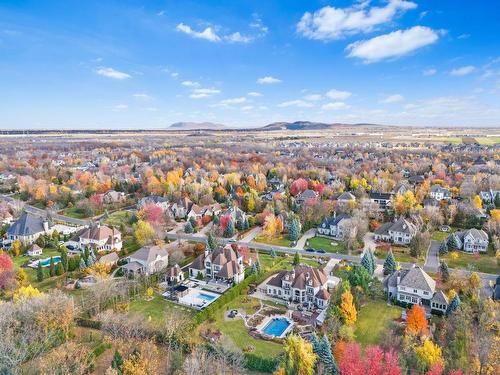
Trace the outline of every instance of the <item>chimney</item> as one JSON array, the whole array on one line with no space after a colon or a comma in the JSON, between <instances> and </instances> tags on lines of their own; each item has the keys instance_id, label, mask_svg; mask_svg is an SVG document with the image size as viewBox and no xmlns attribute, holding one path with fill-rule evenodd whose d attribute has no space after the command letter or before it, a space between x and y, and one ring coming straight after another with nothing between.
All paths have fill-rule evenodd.
<instances>
[{"instance_id":1,"label":"chimney","mask_svg":"<svg viewBox=\"0 0 500 375\"><path fill-rule=\"evenodd\" d=\"M43 222L43 228L45 232L48 232L49 230L49 225L48 220L45 219Z\"/></svg>"},{"instance_id":2,"label":"chimney","mask_svg":"<svg viewBox=\"0 0 500 375\"><path fill-rule=\"evenodd\" d=\"M398 270L397 273L398 271L397 276L397 281L396 286L399 285L401 280L400 273Z\"/></svg>"},{"instance_id":3,"label":"chimney","mask_svg":"<svg viewBox=\"0 0 500 375\"><path fill-rule=\"evenodd\" d=\"M336 211L334 211L334 215L333 216L335 220L336 217Z\"/></svg>"}]
</instances>

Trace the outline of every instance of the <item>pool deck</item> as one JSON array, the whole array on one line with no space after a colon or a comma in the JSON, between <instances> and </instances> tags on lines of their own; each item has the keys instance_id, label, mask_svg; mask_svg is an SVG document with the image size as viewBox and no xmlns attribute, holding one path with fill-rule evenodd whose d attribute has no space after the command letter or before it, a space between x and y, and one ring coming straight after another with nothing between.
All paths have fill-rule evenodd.
<instances>
[{"instance_id":1,"label":"pool deck","mask_svg":"<svg viewBox=\"0 0 500 375\"><path fill-rule=\"evenodd\" d=\"M201 310L205 308L220 297L222 294L210 291L193 286L190 286L187 294L179 298L178 301L173 301L181 305L182 305L199 310ZM200 295L204 295L209 296L214 298L210 300L200 297ZM169 292L165 292L163 295L164 297L168 297Z\"/></svg>"},{"instance_id":2,"label":"pool deck","mask_svg":"<svg viewBox=\"0 0 500 375\"><path fill-rule=\"evenodd\" d=\"M263 320L263 321L257 328L257 330L262 336L267 337L272 339L275 338L283 339L292 330L295 323L288 317L284 315L272 315ZM279 336L269 335L264 332L264 328L274 319L285 319L287 320L289 324L287 328Z\"/></svg>"}]
</instances>

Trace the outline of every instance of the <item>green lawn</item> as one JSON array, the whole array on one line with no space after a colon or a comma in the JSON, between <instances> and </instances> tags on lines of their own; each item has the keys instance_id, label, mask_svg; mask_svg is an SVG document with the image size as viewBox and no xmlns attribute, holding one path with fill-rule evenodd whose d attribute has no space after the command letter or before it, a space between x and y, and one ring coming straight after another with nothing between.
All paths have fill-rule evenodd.
<instances>
[{"instance_id":1,"label":"green lawn","mask_svg":"<svg viewBox=\"0 0 500 375\"><path fill-rule=\"evenodd\" d=\"M396 246L392 245L392 251L395 258L397 262L412 263L422 263L424 260L415 258L410 255L410 250L408 247L400 246ZM377 258L381 259L385 259L387 255L388 250L382 247L377 247L375 254Z\"/></svg>"},{"instance_id":2,"label":"green lawn","mask_svg":"<svg viewBox=\"0 0 500 375\"><path fill-rule=\"evenodd\" d=\"M79 219L84 219L90 217L88 216L83 208L75 207L70 207L72 208L68 208L63 211L63 215L74 218Z\"/></svg>"},{"instance_id":3,"label":"green lawn","mask_svg":"<svg viewBox=\"0 0 500 375\"><path fill-rule=\"evenodd\" d=\"M440 256L440 259L446 261L449 267L453 268L462 269L472 269L481 272L495 274L500 274L500 267L499 260L493 256L489 254L480 254L479 256L471 254L461 252L457 251L458 252L453 252L459 257L454 260L451 252L443 256Z\"/></svg>"},{"instance_id":4,"label":"green lawn","mask_svg":"<svg viewBox=\"0 0 500 375\"><path fill-rule=\"evenodd\" d=\"M283 353L283 345L275 342L257 339L250 336L247 329L244 324L243 320L239 319L226 321L224 317L227 311L235 308L244 309L247 314L252 314L258 309L259 303L255 298L244 296L240 296L229 303L220 311L216 314L215 321L211 323L207 322L200 327L200 333L207 329L217 329L221 331L223 335L222 339L222 343L230 347L235 346L242 350L246 348L253 347L252 353L267 358L274 358Z\"/></svg>"},{"instance_id":5,"label":"green lawn","mask_svg":"<svg viewBox=\"0 0 500 375\"><path fill-rule=\"evenodd\" d=\"M262 236L256 236L253 241L260 243L264 243L270 245L280 246L285 247L290 247L292 242L285 236L281 236L273 238L269 238Z\"/></svg>"},{"instance_id":6,"label":"green lawn","mask_svg":"<svg viewBox=\"0 0 500 375\"><path fill-rule=\"evenodd\" d=\"M129 313L137 313L142 315L148 320L150 316L153 322L160 324L164 323L165 313L168 312L175 312L175 314L181 314L187 317L194 315L195 311L188 308L178 305L166 300L160 294L155 294L152 300L147 300L143 297L140 297L130 302L129 309Z\"/></svg>"},{"instance_id":7,"label":"green lawn","mask_svg":"<svg viewBox=\"0 0 500 375\"><path fill-rule=\"evenodd\" d=\"M500 143L500 137L479 137L475 139L481 144L484 145L493 145L499 143Z\"/></svg>"},{"instance_id":8,"label":"green lawn","mask_svg":"<svg viewBox=\"0 0 500 375\"><path fill-rule=\"evenodd\" d=\"M385 301L369 301L368 303L361 307L355 327L355 332L356 340L364 346L369 345L379 344L380 342L382 332L387 329L392 321L400 317L401 312L401 308L393 306L388 306Z\"/></svg>"},{"instance_id":9,"label":"green lawn","mask_svg":"<svg viewBox=\"0 0 500 375\"><path fill-rule=\"evenodd\" d=\"M122 223L126 226L128 226L131 218L135 211L118 211L111 213L105 221L105 224L116 227L120 227Z\"/></svg>"},{"instance_id":10,"label":"green lawn","mask_svg":"<svg viewBox=\"0 0 500 375\"><path fill-rule=\"evenodd\" d=\"M308 245L306 246L313 248L317 250L322 249L330 253L334 253L347 254L347 250L343 243L328 238L316 236L312 238L307 241ZM337 244L332 246L332 242Z\"/></svg>"},{"instance_id":11,"label":"green lawn","mask_svg":"<svg viewBox=\"0 0 500 375\"><path fill-rule=\"evenodd\" d=\"M450 234L451 233L447 232L436 231L432 233L431 239L434 240L442 242L446 240Z\"/></svg>"}]
</instances>

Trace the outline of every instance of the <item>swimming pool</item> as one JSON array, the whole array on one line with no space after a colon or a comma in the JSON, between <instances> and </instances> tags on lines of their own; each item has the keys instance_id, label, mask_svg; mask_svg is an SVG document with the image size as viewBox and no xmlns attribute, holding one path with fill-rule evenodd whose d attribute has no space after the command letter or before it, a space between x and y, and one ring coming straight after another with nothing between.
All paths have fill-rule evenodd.
<instances>
[{"instance_id":1,"label":"swimming pool","mask_svg":"<svg viewBox=\"0 0 500 375\"><path fill-rule=\"evenodd\" d=\"M284 318L273 318L266 324L262 330L263 333L269 336L280 337L282 337L285 332L290 326L292 324L288 319Z\"/></svg>"},{"instance_id":2,"label":"swimming pool","mask_svg":"<svg viewBox=\"0 0 500 375\"><path fill-rule=\"evenodd\" d=\"M210 302L212 301L217 297L215 296L204 293L198 293L196 297L205 301Z\"/></svg>"},{"instance_id":3,"label":"swimming pool","mask_svg":"<svg viewBox=\"0 0 500 375\"><path fill-rule=\"evenodd\" d=\"M47 259L42 259L38 261L41 263L42 267L46 267L50 265L50 259L52 258L45 258ZM56 264L60 262L61 261L61 257L59 256L56 256L52 257L54 264ZM38 262L37 261L36 266L38 266Z\"/></svg>"}]
</instances>

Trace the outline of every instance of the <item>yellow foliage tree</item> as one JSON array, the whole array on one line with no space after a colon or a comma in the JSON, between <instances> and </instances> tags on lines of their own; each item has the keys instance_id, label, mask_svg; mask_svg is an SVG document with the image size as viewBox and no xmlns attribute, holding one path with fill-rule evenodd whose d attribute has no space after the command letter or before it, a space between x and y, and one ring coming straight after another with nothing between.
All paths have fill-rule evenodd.
<instances>
[{"instance_id":1,"label":"yellow foliage tree","mask_svg":"<svg viewBox=\"0 0 500 375\"><path fill-rule=\"evenodd\" d=\"M444 363L442 356L442 350L438 345L433 343L430 339L425 339L422 345L414 348L414 352L416 356L419 367L424 371L425 371L433 365L435 364L439 364L442 366Z\"/></svg>"},{"instance_id":2,"label":"yellow foliage tree","mask_svg":"<svg viewBox=\"0 0 500 375\"><path fill-rule=\"evenodd\" d=\"M12 248L12 254L13 252L14 256L19 256L21 253L21 242L19 240L15 240L12 244L11 250Z\"/></svg>"},{"instance_id":3,"label":"yellow foliage tree","mask_svg":"<svg viewBox=\"0 0 500 375\"><path fill-rule=\"evenodd\" d=\"M286 339L284 348L285 352L285 374L312 375L314 372L314 368L317 357L313 351L312 344L306 341L298 335L292 334Z\"/></svg>"},{"instance_id":4,"label":"yellow foliage tree","mask_svg":"<svg viewBox=\"0 0 500 375\"><path fill-rule=\"evenodd\" d=\"M357 319L357 313L356 308L353 302L353 297L350 291L347 290L341 295L340 313L343 320L345 324L350 325L354 325Z\"/></svg>"},{"instance_id":5,"label":"yellow foliage tree","mask_svg":"<svg viewBox=\"0 0 500 375\"><path fill-rule=\"evenodd\" d=\"M277 234L278 230L277 219L272 213L271 215L266 216L263 228L263 235L269 238L273 237Z\"/></svg>"},{"instance_id":6,"label":"yellow foliage tree","mask_svg":"<svg viewBox=\"0 0 500 375\"><path fill-rule=\"evenodd\" d=\"M34 288L31 284L27 286L22 286L14 293L13 298L14 301L17 302L22 299L29 299L42 295L42 291L41 293L37 288Z\"/></svg>"},{"instance_id":7,"label":"yellow foliage tree","mask_svg":"<svg viewBox=\"0 0 500 375\"><path fill-rule=\"evenodd\" d=\"M88 273L93 274L102 278L107 278L109 275L111 271L111 265L98 262L96 262L93 266L88 269Z\"/></svg>"},{"instance_id":8,"label":"yellow foliage tree","mask_svg":"<svg viewBox=\"0 0 500 375\"><path fill-rule=\"evenodd\" d=\"M482 206L482 202L480 197L478 196L480 195L475 195L473 199L473 203L476 208L480 209L484 208Z\"/></svg>"},{"instance_id":9,"label":"yellow foliage tree","mask_svg":"<svg viewBox=\"0 0 500 375\"><path fill-rule=\"evenodd\" d=\"M134 224L133 229L134 227L134 236L137 242L140 246L142 246L151 241L156 237L156 233L152 227L149 223L142 220L139 220L138 222Z\"/></svg>"}]
</instances>

